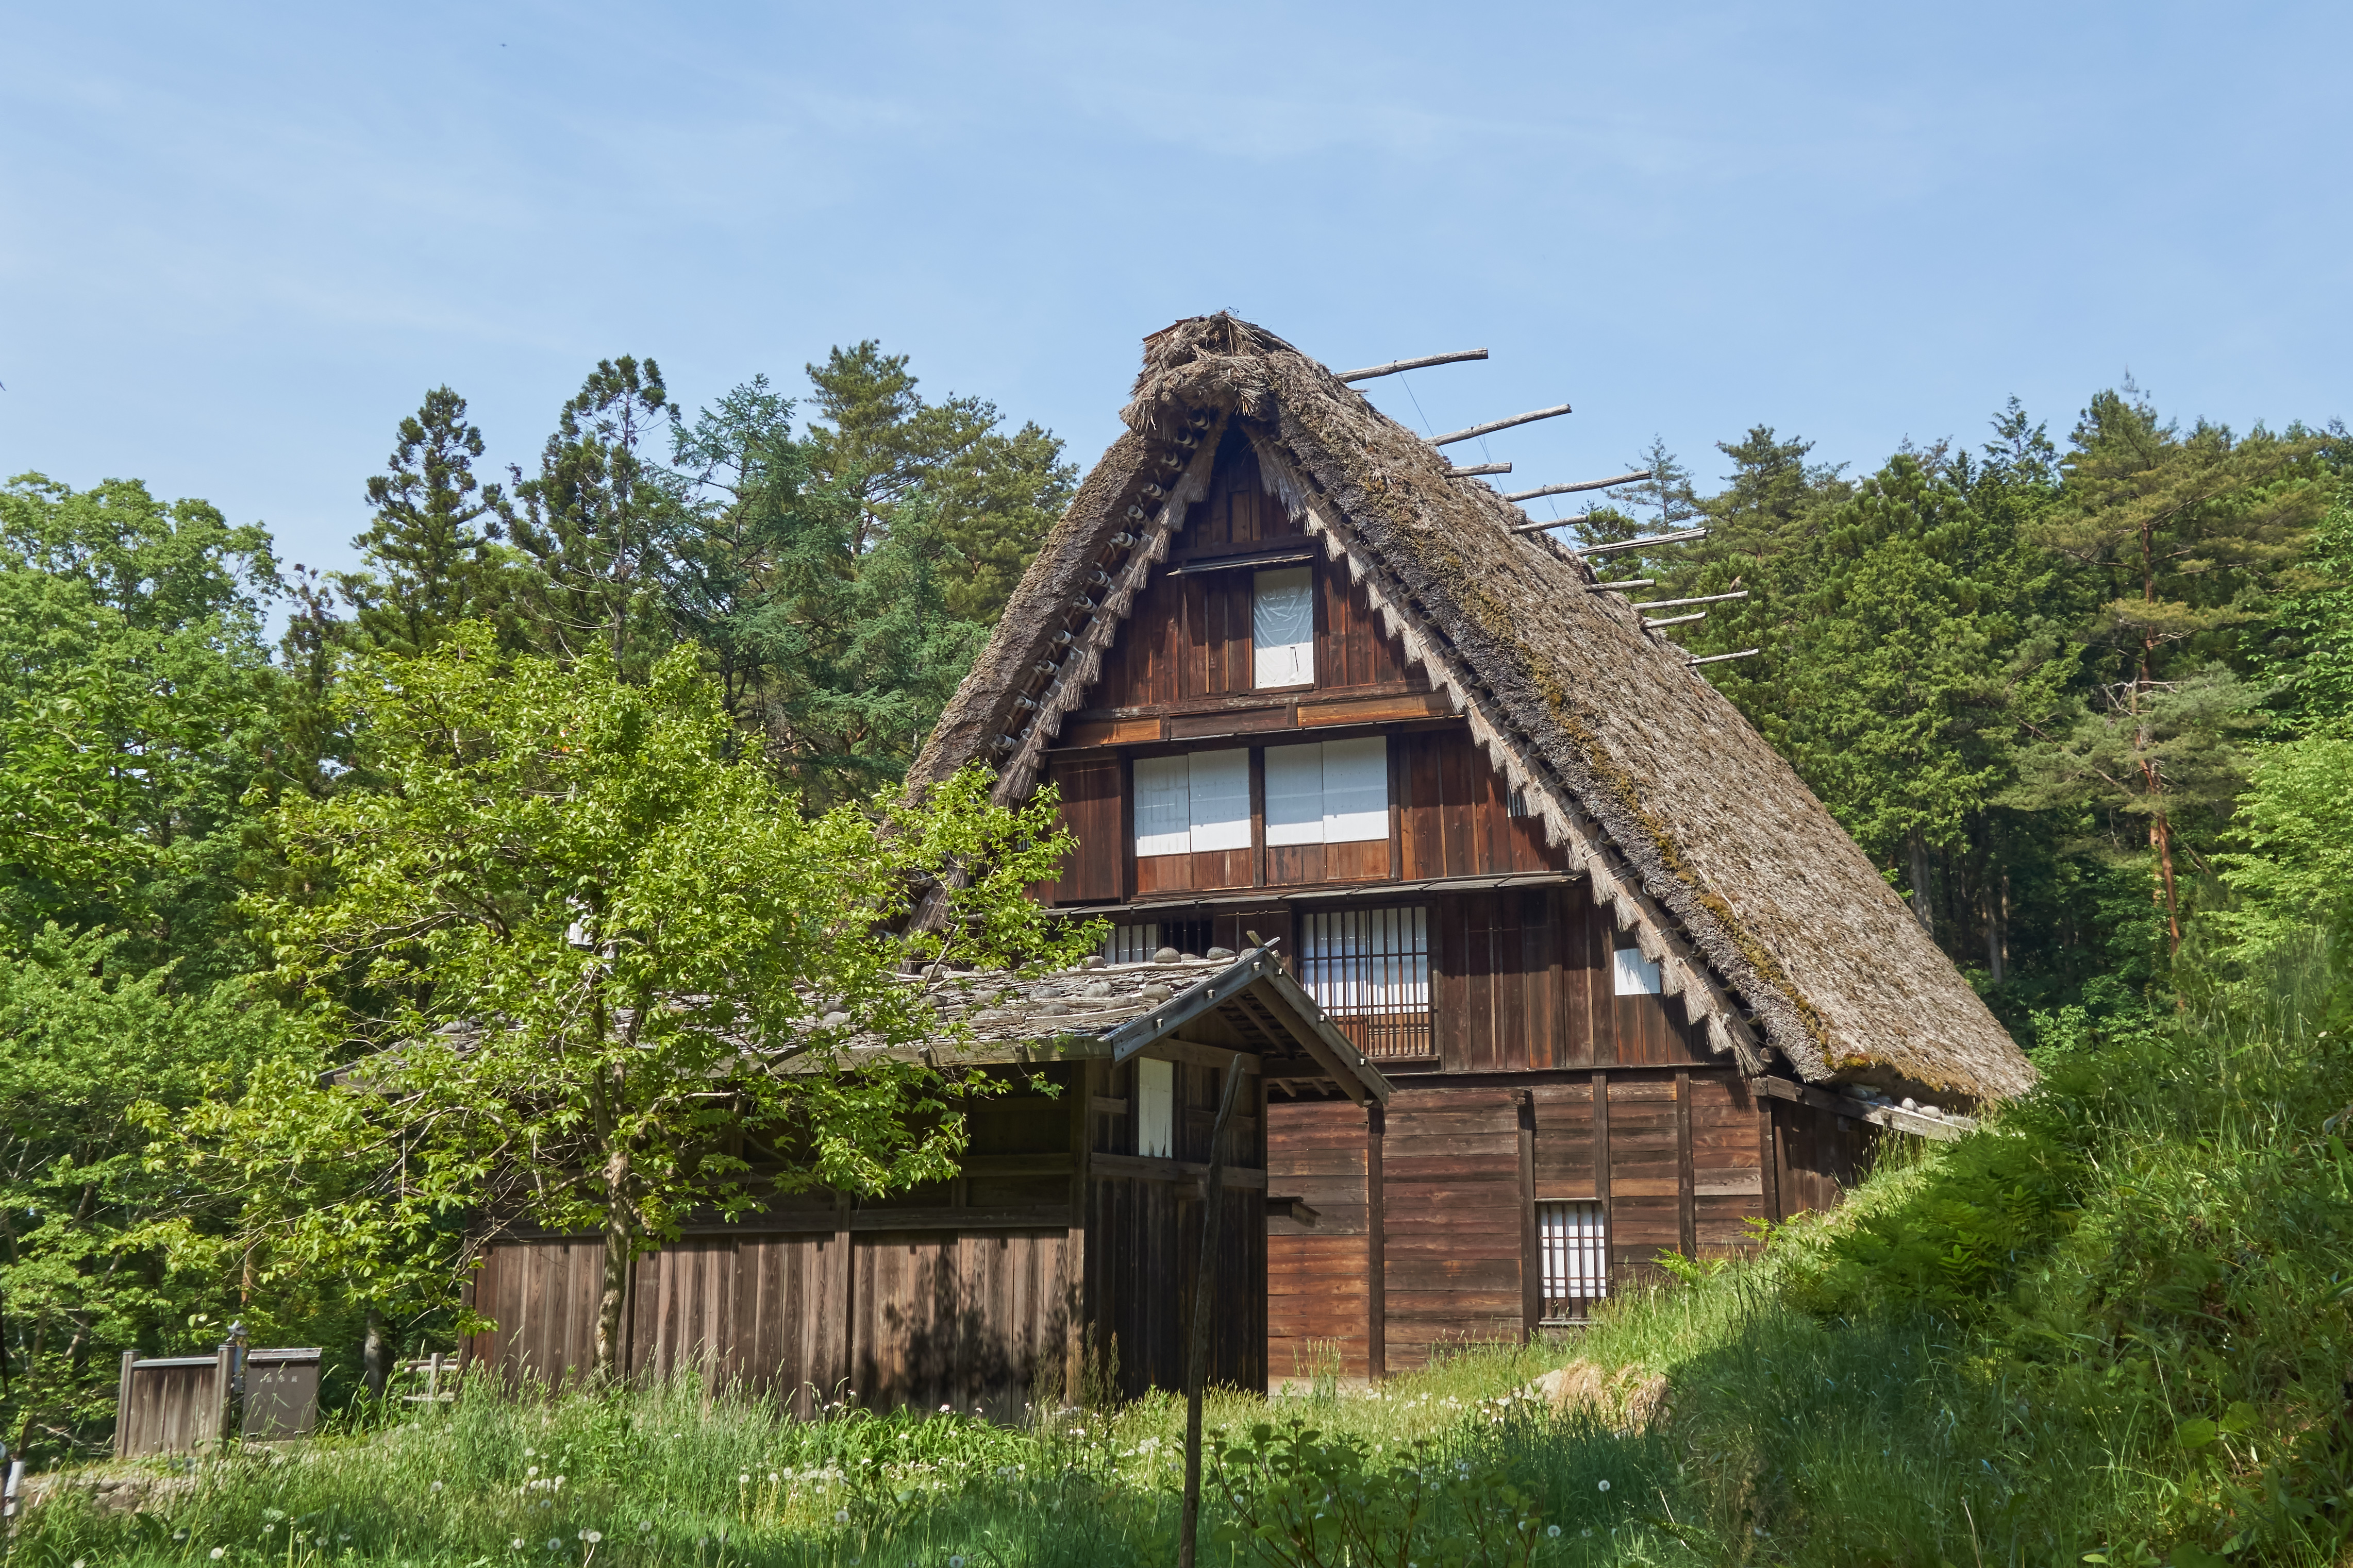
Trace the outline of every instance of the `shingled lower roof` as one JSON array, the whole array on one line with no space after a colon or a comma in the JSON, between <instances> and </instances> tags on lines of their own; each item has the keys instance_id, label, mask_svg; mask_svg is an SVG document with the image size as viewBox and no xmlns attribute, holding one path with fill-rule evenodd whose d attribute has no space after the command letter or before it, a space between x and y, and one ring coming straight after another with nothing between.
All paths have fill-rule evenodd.
<instances>
[{"instance_id":1,"label":"shingled lower roof","mask_svg":"<svg viewBox=\"0 0 2353 1568\"><path fill-rule=\"evenodd\" d=\"M1469 720L1474 737L1651 959L1689 1016L1754 1073L1776 1052L1804 1079L1907 1085L1983 1101L2019 1094L2033 1083L2033 1068L1868 860L1783 760L1699 673L1618 596L1592 591L1593 573L1542 533L1514 533L1528 518L1480 480L1450 477L1448 459L1307 356L1262 329L1222 313L1179 322L1146 340L1145 363L1123 417L1128 427L1091 473L1014 596L987 650L948 706L913 773L920 785L978 760L999 768L999 799L1027 795L1062 715L1080 704L1121 624L1207 481L1219 438L1233 424L1251 441L1268 487L1366 589L1389 631Z\"/></svg>"}]
</instances>

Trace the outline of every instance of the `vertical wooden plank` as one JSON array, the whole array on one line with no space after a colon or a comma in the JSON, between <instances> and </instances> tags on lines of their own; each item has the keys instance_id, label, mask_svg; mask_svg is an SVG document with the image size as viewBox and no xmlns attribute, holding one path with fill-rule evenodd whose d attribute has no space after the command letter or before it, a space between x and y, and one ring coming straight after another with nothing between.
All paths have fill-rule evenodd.
<instances>
[{"instance_id":1,"label":"vertical wooden plank","mask_svg":"<svg viewBox=\"0 0 2353 1568\"><path fill-rule=\"evenodd\" d=\"M1609 1072L1597 1070L1592 1076L1592 1137L1595 1192L1605 1231L1602 1238L1605 1278L1609 1293L1615 1294L1618 1283L1614 1263L1614 1226L1609 1126Z\"/></svg>"},{"instance_id":2,"label":"vertical wooden plank","mask_svg":"<svg viewBox=\"0 0 2353 1568\"><path fill-rule=\"evenodd\" d=\"M1060 1278L1063 1320L1064 1404L1081 1405L1084 1381L1089 1303L1084 1293L1086 1255L1088 1250L1088 1212L1092 1173L1091 1156L1094 1149L1092 1099L1104 1089L1107 1063L1092 1060L1075 1064L1068 1073L1066 1091L1071 1100L1069 1136L1072 1163L1070 1224L1067 1229Z\"/></svg>"},{"instance_id":3,"label":"vertical wooden plank","mask_svg":"<svg viewBox=\"0 0 2353 1568\"><path fill-rule=\"evenodd\" d=\"M127 1349L121 1355L118 1392L117 1425L113 1441L113 1457L118 1459L131 1457L126 1446L131 1438L132 1418L132 1396L136 1352Z\"/></svg>"},{"instance_id":4,"label":"vertical wooden plank","mask_svg":"<svg viewBox=\"0 0 2353 1568\"><path fill-rule=\"evenodd\" d=\"M1761 1212L1769 1222L1779 1223L1785 1216L1781 1206L1779 1186L1779 1164L1775 1145L1775 1124L1770 1100L1761 1093L1754 1095L1757 1125L1759 1163L1762 1184Z\"/></svg>"},{"instance_id":5,"label":"vertical wooden plank","mask_svg":"<svg viewBox=\"0 0 2353 1568\"><path fill-rule=\"evenodd\" d=\"M1384 1183L1382 1148L1385 1127L1385 1109L1377 1103L1366 1106L1366 1175L1367 1302L1367 1376L1376 1383L1386 1377L1386 1286Z\"/></svg>"},{"instance_id":6,"label":"vertical wooden plank","mask_svg":"<svg viewBox=\"0 0 2353 1568\"><path fill-rule=\"evenodd\" d=\"M827 1387L840 1387L839 1399L853 1405L858 1400L856 1356L857 1347L852 1232L850 1227L851 1204L849 1194L836 1194L833 1247L830 1312L833 1355L828 1358Z\"/></svg>"},{"instance_id":7,"label":"vertical wooden plank","mask_svg":"<svg viewBox=\"0 0 2353 1568\"><path fill-rule=\"evenodd\" d=\"M1694 1192L1695 1181L1691 1107L1692 1076L1687 1068L1676 1070L1674 1085L1677 1149L1678 1215L1682 1253L1687 1258L1697 1258L1697 1240Z\"/></svg>"},{"instance_id":8,"label":"vertical wooden plank","mask_svg":"<svg viewBox=\"0 0 2353 1568\"><path fill-rule=\"evenodd\" d=\"M1467 738L1449 733L1440 747L1440 831L1442 874L1451 876L1470 874L1475 869L1472 844L1471 794L1472 787L1471 750Z\"/></svg>"},{"instance_id":9,"label":"vertical wooden plank","mask_svg":"<svg viewBox=\"0 0 2353 1568\"><path fill-rule=\"evenodd\" d=\"M1522 1343L1532 1342L1541 1317L1541 1273L1535 1204L1535 1112L1533 1094L1527 1089L1515 1091L1521 1250Z\"/></svg>"}]
</instances>

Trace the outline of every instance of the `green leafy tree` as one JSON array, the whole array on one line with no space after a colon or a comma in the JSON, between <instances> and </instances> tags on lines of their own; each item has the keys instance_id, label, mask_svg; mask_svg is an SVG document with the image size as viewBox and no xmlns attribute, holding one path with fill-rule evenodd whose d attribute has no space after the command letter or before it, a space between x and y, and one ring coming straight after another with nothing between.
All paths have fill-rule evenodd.
<instances>
[{"instance_id":1,"label":"green leafy tree","mask_svg":"<svg viewBox=\"0 0 2353 1568\"><path fill-rule=\"evenodd\" d=\"M662 591L681 508L670 471L643 450L656 430L667 430L677 416L655 362L626 356L601 362L560 412L558 426L544 445L536 476L512 471L518 511L509 527L512 542L532 565L522 596L526 632L541 651L569 658L600 648L625 672L639 677L668 645Z\"/></svg>"},{"instance_id":2,"label":"green leafy tree","mask_svg":"<svg viewBox=\"0 0 2353 1568\"><path fill-rule=\"evenodd\" d=\"M953 1068L954 1032L933 1005L957 966L1072 961L1090 933L1056 931L1025 892L1068 848L1046 801L1012 812L990 806L986 777L970 773L881 819L879 799L809 816L793 809L757 758L744 758L691 649L676 649L631 684L599 649L573 663L499 658L485 629L467 626L419 658L365 660L339 695L383 784L281 805L274 829L311 889L256 896L286 994L308 1006L315 1047L258 1077L254 1091L185 1118L177 1167L201 1185L253 1194L229 1236L179 1238L197 1257L253 1256L267 1284L326 1272L384 1301L443 1302L486 1237L516 1220L605 1237L597 1366L613 1373L628 1267L702 1209L735 1218L781 1191L893 1189L950 1173L962 1139L948 1091L979 1091ZM913 897L944 885L945 923L938 931L902 930Z\"/></svg>"},{"instance_id":3,"label":"green leafy tree","mask_svg":"<svg viewBox=\"0 0 2353 1568\"><path fill-rule=\"evenodd\" d=\"M33 475L0 489L0 942L25 941L52 920L72 930L122 931L122 961L143 970L178 960L179 984L200 986L244 963L232 907L250 787L269 782L277 761L300 772L309 763L284 757L273 720L278 684L261 636L260 600L276 580L267 535L258 527L234 528L204 501L159 502L136 481L111 481L81 492Z\"/></svg>"},{"instance_id":4,"label":"green leafy tree","mask_svg":"<svg viewBox=\"0 0 2353 1568\"><path fill-rule=\"evenodd\" d=\"M471 466L485 451L480 429L466 421L467 402L445 384L427 393L417 412L401 420L387 472L368 479L365 494L375 513L370 528L354 541L371 570L336 579L354 607L357 631L369 644L396 652L416 652L430 646L461 619L480 618L500 622L512 642L514 567L498 541L513 512L500 485L480 485Z\"/></svg>"},{"instance_id":5,"label":"green leafy tree","mask_svg":"<svg viewBox=\"0 0 2353 1568\"><path fill-rule=\"evenodd\" d=\"M208 1081L236 1079L269 1051L275 1020L269 1008L248 1005L231 984L190 994L169 967L141 970L124 957L130 942L121 931L69 932L53 924L32 934L0 969L0 1296L5 1297L8 1377L0 1391L12 1450L54 1459L82 1457L113 1415L117 1359L123 1349L176 1349L237 1303L237 1271L177 1274L137 1237L163 1213L188 1206L193 1196L147 1168L150 1135L136 1110L142 1104L169 1118L200 1101Z\"/></svg>"}]
</instances>

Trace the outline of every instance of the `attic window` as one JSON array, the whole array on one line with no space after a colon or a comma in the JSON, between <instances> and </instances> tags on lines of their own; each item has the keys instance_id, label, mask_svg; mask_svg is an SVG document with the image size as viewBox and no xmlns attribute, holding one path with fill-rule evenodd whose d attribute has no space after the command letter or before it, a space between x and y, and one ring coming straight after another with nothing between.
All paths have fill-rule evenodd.
<instances>
[{"instance_id":1,"label":"attic window","mask_svg":"<svg viewBox=\"0 0 2353 1568\"><path fill-rule=\"evenodd\" d=\"M1314 650L1313 567L1303 566L1256 572L1253 576L1252 614L1253 687L1262 689L1312 684L1314 679Z\"/></svg>"},{"instance_id":2,"label":"attic window","mask_svg":"<svg viewBox=\"0 0 2353 1568\"><path fill-rule=\"evenodd\" d=\"M1387 738L1377 736L1357 740L1268 747L1265 755L1265 842L1271 847L1386 840L1389 836Z\"/></svg>"},{"instance_id":3,"label":"attic window","mask_svg":"<svg viewBox=\"0 0 2353 1568\"><path fill-rule=\"evenodd\" d=\"M1106 940L1103 956L1109 963L1120 964L1149 963L1161 945L1160 928L1157 922L1115 925Z\"/></svg>"},{"instance_id":4,"label":"attic window","mask_svg":"<svg viewBox=\"0 0 2353 1568\"><path fill-rule=\"evenodd\" d=\"M1514 819L1528 818L1531 814L1525 790L1514 788L1508 794L1507 816Z\"/></svg>"},{"instance_id":5,"label":"attic window","mask_svg":"<svg viewBox=\"0 0 2353 1568\"><path fill-rule=\"evenodd\" d=\"M1658 994L1662 992L1661 964L1644 957L1638 948L1620 948L1613 952L1614 991L1617 995Z\"/></svg>"},{"instance_id":6,"label":"attic window","mask_svg":"<svg viewBox=\"0 0 2353 1568\"><path fill-rule=\"evenodd\" d=\"M1141 857L1251 847L1249 753L1245 748L1137 760L1134 765L1134 853Z\"/></svg>"}]
</instances>

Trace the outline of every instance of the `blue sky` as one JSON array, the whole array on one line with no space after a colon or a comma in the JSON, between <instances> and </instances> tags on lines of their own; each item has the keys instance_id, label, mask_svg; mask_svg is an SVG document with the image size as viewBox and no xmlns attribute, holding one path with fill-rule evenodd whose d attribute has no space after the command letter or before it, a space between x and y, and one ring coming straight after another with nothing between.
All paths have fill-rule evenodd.
<instances>
[{"instance_id":1,"label":"blue sky","mask_svg":"<svg viewBox=\"0 0 2353 1568\"><path fill-rule=\"evenodd\" d=\"M82 484L129 475L271 526L290 560L344 566L397 419L445 380L470 399L498 464L530 459L564 399L599 356L654 354L689 409L760 371L797 392L803 363L864 336L910 354L928 391L976 394L1058 431L1084 465L1110 440L1144 334L1179 316L1230 306L1337 367L1479 345L1494 359L1373 384L1376 400L1409 424L1445 429L1566 399L1577 414L1490 439L1519 485L1615 473L1657 433L1710 479L1718 442L1761 422L1815 439L1818 458L1874 466L1900 439L1977 438L2013 393L2063 436L2089 394L2131 373L2168 412L2235 424L2353 416L2347 388L2348 8L2316 5L1227 5L1176 6L11 5L0 110L0 466Z\"/></svg>"}]
</instances>

